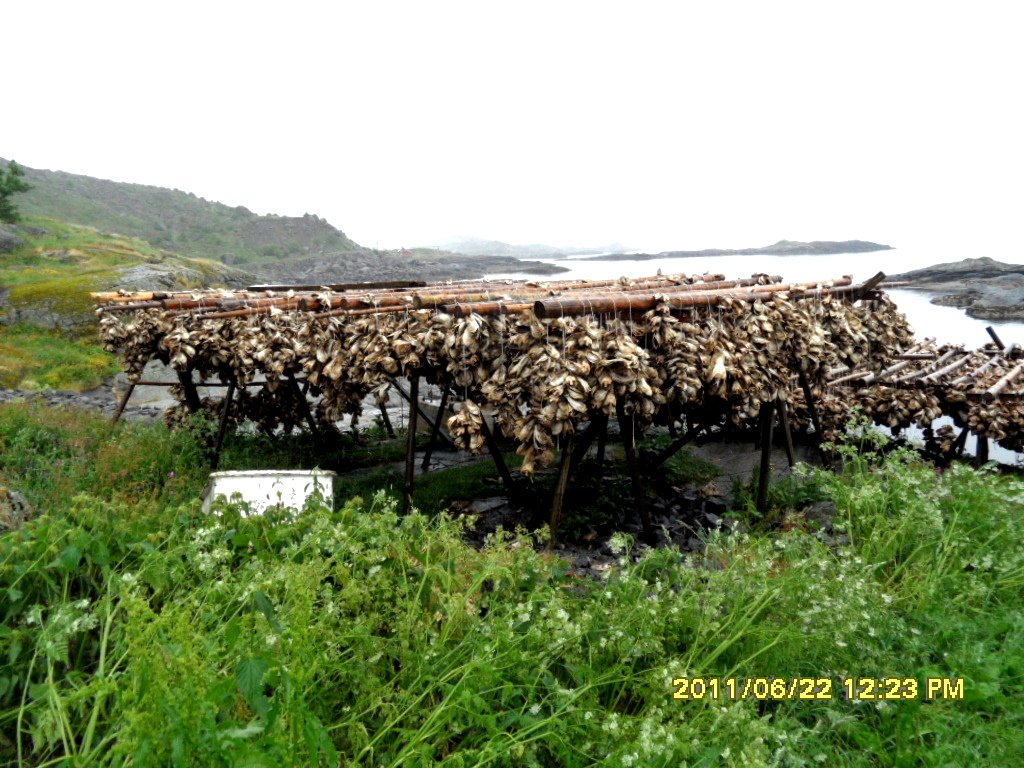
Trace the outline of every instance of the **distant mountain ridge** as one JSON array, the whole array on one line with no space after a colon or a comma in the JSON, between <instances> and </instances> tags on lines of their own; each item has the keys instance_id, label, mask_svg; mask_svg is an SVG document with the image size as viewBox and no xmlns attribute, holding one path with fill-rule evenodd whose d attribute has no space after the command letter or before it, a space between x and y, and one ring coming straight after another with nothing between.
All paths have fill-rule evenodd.
<instances>
[{"instance_id":1,"label":"distant mountain ridge","mask_svg":"<svg viewBox=\"0 0 1024 768\"><path fill-rule=\"evenodd\" d=\"M892 246L859 240L837 241L814 241L806 242L781 240L774 244L762 247L739 249L706 249L694 251L666 251L654 254L634 254L616 253L589 257L585 260L615 261L626 260L645 260L669 258L711 257L745 255L823 255L870 252L892 249Z\"/></svg>"},{"instance_id":2,"label":"distant mountain ridge","mask_svg":"<svg viewBox=\"0 0 1024 768\"><path fill-rule=\"evenodd\" d=\"M369 252L322 218L310 214L300 217L257 215L243 206L233 207L203 199L191 193L153 186L112 181L59 171L42 170L25 167L25 177L33 189L18 196L18 207L25 215L51 217L72 223L145 239L152 245L189 256L213 259L227 263L250 263Z\"/></svg>"}]
</instances>

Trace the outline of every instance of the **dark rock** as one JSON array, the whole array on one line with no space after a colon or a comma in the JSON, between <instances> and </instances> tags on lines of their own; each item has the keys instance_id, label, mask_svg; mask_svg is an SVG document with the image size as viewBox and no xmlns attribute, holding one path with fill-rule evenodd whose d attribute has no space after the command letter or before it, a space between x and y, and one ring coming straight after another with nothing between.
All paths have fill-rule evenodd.
<instances>
[{"instance_id":1,"label":"dark rock","mask_svg":"<svg viewBox=\"0 0 1024 768\"><path fill-rule=\"evenodd\" d=\"M705 516L722 516L727 510L727 505L724 499L720 497L709 497L704 504L704 508Z\"/></svg>"},{"instance_id":2,"label":"dark rock","mask_svg":"<svg viewBox=\"0 0 1024 768\"><path fill-rule=\"evenodd\" d=\"M12 231L0 225L0 253L9 253L24 244L24 240Z\"/></svg>"},{"instance_id":3,"label":"dark rock","mask_svg":"<svg viewBox=\"0 0 1024 768\"><path fill-rule=\"evenodd\" d=\"M681 512L688 513L699 511L702 505L702 497L698 489L690 489L683 492L679 498L679 507Z\"/></svg>"},{"instance_id":4,"label":"dark rock","mask_svg":"<svg viewBox=\"0 0 1024 768\"><path fill-rule=\"evenodd\" d=\"M592 558L586 555L582 555L575 558L573 562L574 567L581 569L589 568L592 562Z\"/></svg>"},{"instance_id":5,"label":"dark rock","mask_svg":"<svg viewBox=\"0 0 1024 768\"><path fill-rule=\"evenodd\" d=\"M722 522L722 518L717 514L708 512L703 515L703 520L706 527L710 529L721 527Z\"/></svg>"},{"instance_id":6,"label":"dark rock","mask_svg":"<svg viewBox=\"0 0 1024 768\"><path fill-rule=\"evenodd\" d=\"M1024 265L1000 262L987 257L967 259L935 265L922 269L890 276L889 280L910 281L906 288L926 291L941 294L931 300L935 304L965 308L968 315L979 319L1000 321L1013 320L1024 320Z\"/></svg>"},{"instance_id":7,"label":"dark rock","mask_svg":"<svg viewBox=\"0 0 1024 768\"><path fill-rule=\"evenodd\" d=\"M836 506L832 501L827 500L816 502L807 507L803 513L808 522L819 528L823 528L830 527L836 513Z\"/></svg>"}]
</instances>

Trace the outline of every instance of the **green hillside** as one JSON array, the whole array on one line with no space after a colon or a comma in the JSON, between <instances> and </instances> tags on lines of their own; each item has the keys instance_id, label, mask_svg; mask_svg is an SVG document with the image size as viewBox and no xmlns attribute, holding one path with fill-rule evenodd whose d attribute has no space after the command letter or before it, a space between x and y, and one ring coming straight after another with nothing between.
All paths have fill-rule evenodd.
<instances>
[{"instance_id":1,"label":"green hillside","mask_svg":"<svg viewBox=\"0 0 1024 768\"><path fill-rule=\"evenodd\" d=\"M246 273L211 260L184 258L139 239L110 234L41 217L26 217L22 223L7 228L24 242L10 253L0 254L0 387L27 389L46 387L68 389L90 389L118 370L116 362L98 344L98 328L89 292L119 288L189 289L217 285L245 285L252 277Z\"/></svg>"},{"instance_id":2,"label":"green hillside","mask_svg":"<svg viewBox=\"0 0 1024 768\"><path fill-rule=\"evenodd\" d=\"M238 263L285 260L303 257L332 256L365 250L323 219L309 214L302 217L260 216L242 206L232 207L203 199L191 193L145 185L116 182L68 173L26 168L25 178L32 186L31 190L18 196L17 205L25 215L51 217L72 223L145 239L154 246L189 256L213 259L227 263Z\"/></svg>"}]
</instances>

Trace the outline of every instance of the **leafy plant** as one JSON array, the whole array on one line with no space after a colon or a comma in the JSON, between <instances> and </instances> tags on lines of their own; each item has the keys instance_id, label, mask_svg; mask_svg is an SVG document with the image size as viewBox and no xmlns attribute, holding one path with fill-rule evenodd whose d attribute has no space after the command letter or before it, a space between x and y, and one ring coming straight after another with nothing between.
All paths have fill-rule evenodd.
<instances>
[{"instance_id":1,"label":"leafy plant","mask_svg":"<svg viewBox=\"0 0 1024 768\"><path fill-rule=\"evenodd\" d=\"M480 550L466 545L462 525L444 515L398 514L394 500L379 492L329 508L314 500L303 510L248 517L239 504L219 504L211 516L198 511L200 448L154 424L104 433L86 417L71 421L48 409L0 405L0 474L29 492L41 515L0 538L0 763L97 765L655 765L791 766L1014 765L1024 750L1024 549L1024 481L957 466L941 475L906 451L844 464L841 474L810 470L804 480L833 500L851 544L832 548L800 529L739 534L713 531L700 554L650 549L632 563L629 537L614 538L623 559L599 579L579 578L522 534L493 535ZM834 699L817 701L673 700L673 680L682 677L815 676L832 680ZM845 676L958 677L965 683L963 700L852 702L839 696Z\"/></svg>"}]
</instances>

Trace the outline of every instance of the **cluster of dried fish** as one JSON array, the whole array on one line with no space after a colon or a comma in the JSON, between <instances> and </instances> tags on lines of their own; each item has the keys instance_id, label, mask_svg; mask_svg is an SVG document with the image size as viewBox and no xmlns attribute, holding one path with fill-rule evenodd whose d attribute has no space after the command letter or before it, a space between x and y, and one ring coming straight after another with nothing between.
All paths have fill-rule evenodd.
<instances>
[{"instance_id":1,"label":"cluster of dried fish","mask_svg":"<svg viewBox=\"0 0 1024 768\"><path fill-rule=\"evenodd\" d=\"M913 425L923 428L927 450L935 455L944 456L963 447L964 438L948 425L932 430L932 422L942 416L952 417L956 427L995 441L1008 450L1021 451L1024 446L1024 403L1019 392L1008 389L1015 380L1024 381L1024 371L1019 350L1004 352L990 345L969 352L960 346L938 346L929 341L914 345L895 365L873 373L865 365L853 370L840 367L827 372L826 386L816 388L814 395L824 439L833 440L858 406L878 424L897 431ZM807 429L809 415L802 393L798 392L791 398L791 420L796 429Z\"/></svg>"},{"instance_id":2,"label":"cluster of dried fish","mask_svg":"<svg viewBox=\"0 0 1024 768\"><path fill-rule=\"evenodd\" d=\"M991 439L1008 450L1020 452L1024 450L1024 401L1017 399L1012 401L999 400L988 403L980 402L971 404L965 422L970 431L979 436Z\"/></svg>"},{"instance_id":3,"label":"cluster of dried fish","mask_svg":"<svg viewBox=\"0 0 1024 768\"><path fill-rule=\"evenodd\" d=\"M644 281L606 285L592 303L613 308L597 314L586 311L589 298L553 302L566 315L550 315L515 304L517 311L485 294L486 303L450 305L430 293L416 300L368 293L357 300L325 291L302 298L299 306L293 296L268 298L256 306L213 312L203 299L179 299L170 310L142 305L130 312L99 310L106 348L120 351L129 375L137 379L148 359L160 358L182 373L246 384L264 378L267 383L256 395L243 391L230 414L256 421L264 430L289 429L301 423L304 409L294 380L304 378L318 419L331 424L359 411L368 394L383 398L398 376L416 374L451 388L463 404L447 425L460 443L471 450L482 451L485 412L518 446L526 474L551 461L562 442L595 418L623 416L641 430L662 413L674 414L712 402L738 423L755 417L761 404L779 397L794 399L796 419L803 418L790 381L797 370L818 382L836 365L866 365L876 370L913 341L907 321L883 295L857 304L852 290L780 284L764 275L718 287L722 283L678 280L662 293L643 294ZM907 400L896 420L916 419L933 404ZM524 297L543 289L524 283Z\"/></svg>"}]
</instances>

